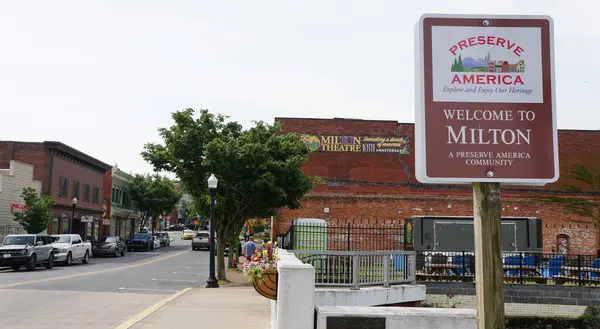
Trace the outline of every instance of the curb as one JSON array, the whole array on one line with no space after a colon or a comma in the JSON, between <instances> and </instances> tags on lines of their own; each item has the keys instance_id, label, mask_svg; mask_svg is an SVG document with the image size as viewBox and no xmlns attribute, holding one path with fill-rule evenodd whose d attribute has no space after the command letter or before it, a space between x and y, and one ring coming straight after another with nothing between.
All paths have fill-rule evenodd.
<instances>
[{"instance_id":1,"label":"curb","mask_svg":"<svg viewBox=\"0 0 600 329\"><path fill-rule=\"evenodd\" d=\"M193 289L192 287L188 287L176 293L145 310L130 318L113 329L127 329L132 327L136 324L168 304L172 302L180 297L184 295Z\"/></svg>"}]
</instances>

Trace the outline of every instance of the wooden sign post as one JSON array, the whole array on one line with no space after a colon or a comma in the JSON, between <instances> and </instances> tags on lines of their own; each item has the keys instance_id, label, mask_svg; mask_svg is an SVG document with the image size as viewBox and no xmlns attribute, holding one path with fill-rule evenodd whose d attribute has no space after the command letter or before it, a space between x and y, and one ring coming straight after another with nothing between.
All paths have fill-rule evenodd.
<instances>
[{"instance_id":1,"label":"wooden sign post","mask_svg":"<svg viewBox=\"0 0 600 329\"><path fill-rule=\"evenodd\" d=\"M503 276L501 246L500 183L473 183L475 254L476 288L478 317L479 328L504 328L504 305Z\"/></svg>"},{"instance_id":2,"label":"wooden sign post","mask_svg":"<svg viewBox=\"0 0 600 329\"><path fill-rule=\"evenodd\" d=\"M480 329L504 328L504 308L500 194L500 184L533 185L539 186L557 181L559 176L554 84L553 43L553 24L551 18L545 16L437 15L428 14L421 17L416 29L416 98L415 159L416 177L421 183L444 184L473 184L476 279L478 323Z\"/></svg>"}]
</instances>

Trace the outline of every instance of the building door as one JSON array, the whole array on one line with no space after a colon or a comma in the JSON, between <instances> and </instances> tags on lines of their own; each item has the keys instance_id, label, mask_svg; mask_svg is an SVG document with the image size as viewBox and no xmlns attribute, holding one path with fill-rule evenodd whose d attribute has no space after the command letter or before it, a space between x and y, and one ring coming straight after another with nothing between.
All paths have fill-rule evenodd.
<instances>
[{"instance_id":1,"label":"building door","mask_svg":"<svg viewBox=\"0 0 600 329\"><path fill-rule=\"evenodd\" d=\"M517 241L516 236L517 232L516 223L502 223L501 227L502 249L504 251L517 251L518 246L517 245Z\"/></svg>"},{"instance_id":2,"label":"building door","mask_svg":"<svg viewBox=\"0 0 600 329\"><path fill-rule=\"evenodd\" d=\"M434 223L434 250L439 251L474 251L474 232L472 223L468 222L457 222L439 221Z\"/></svg>"}]
</instances>

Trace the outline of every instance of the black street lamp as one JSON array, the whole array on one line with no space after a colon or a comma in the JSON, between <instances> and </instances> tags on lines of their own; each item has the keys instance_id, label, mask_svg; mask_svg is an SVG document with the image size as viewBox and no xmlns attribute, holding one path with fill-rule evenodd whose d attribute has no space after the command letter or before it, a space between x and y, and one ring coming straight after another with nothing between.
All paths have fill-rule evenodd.
<instances>
[{"instance_id":1,"label":"black street lamp","mask_svg":"<svg viewBox=\"0 0 600 329\"><path fill-rule=\"evenodd\" d=\"M213 173L211 174L207 181L210 198L210 225L209 229L210 247L210 251L209 258L210 256L209 277L205 286L207 288L219 288L218 281L215 275L215 236L214 232L215 222L215 201L216 191L218 180Z\"/></svg>"},{"instance_id":2,"label":"black street lamp","mask_svg":"<svg viewBox=\"0 0 600 329\"><path fill-rule=\"evenodd\" d=\"M74 221L75 217L75 209L78 201L77 198L74 197L72 200L72 215L70 219L69 226L69 234L72 234L72 225Z\"/></svg>"}]
</instances>

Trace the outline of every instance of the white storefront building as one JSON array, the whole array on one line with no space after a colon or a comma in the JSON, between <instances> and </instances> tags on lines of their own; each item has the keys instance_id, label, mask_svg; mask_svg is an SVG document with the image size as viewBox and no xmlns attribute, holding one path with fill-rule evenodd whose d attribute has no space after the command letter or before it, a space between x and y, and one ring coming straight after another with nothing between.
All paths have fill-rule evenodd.
<instances>
[{"instance_id":1,"label":"white storefront building","mask_svg":"<svg viewBox=\"0 0 600 329\"><path fill-rule=\"evenodd\" d=\"M0 168L0 241L4 240L4 235L24 232L22 226L14 220L13 212L17 212L22 210L24 206L24 202L21 196L22 190L27 187L35 189L39 194L41 190L41 182L33 179L33 173L34 167L31 165L11 160L9 168Z\"/></svg>"}]
</instances>

